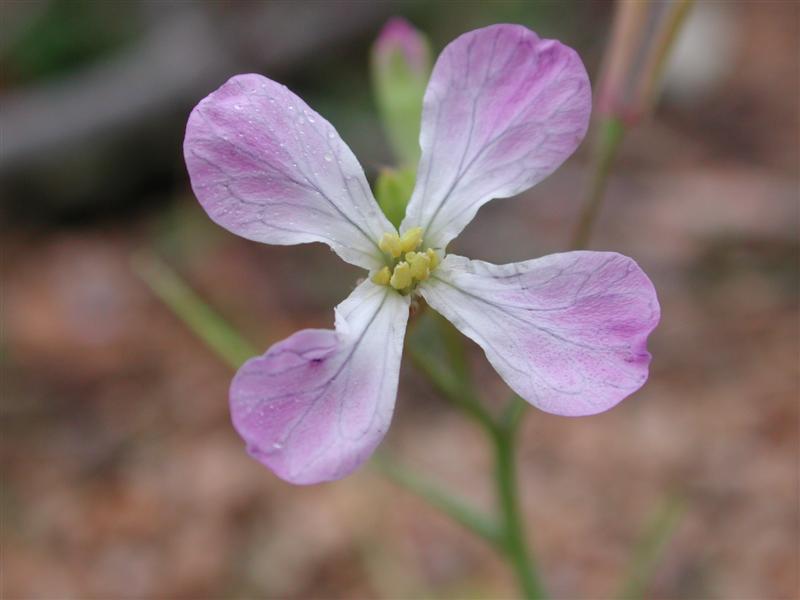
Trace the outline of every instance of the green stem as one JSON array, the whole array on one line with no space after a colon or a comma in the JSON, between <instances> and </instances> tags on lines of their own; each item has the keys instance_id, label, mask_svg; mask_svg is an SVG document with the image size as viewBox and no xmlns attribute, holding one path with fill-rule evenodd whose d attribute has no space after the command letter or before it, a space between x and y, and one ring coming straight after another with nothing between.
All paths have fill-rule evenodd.
<instances>
[{"instance_id":1,"label":"green stem","mask_svg":"<svg viewBox=\"0 0 800 600\"><path fill-rule=\"evenodd\" d=\"M234 369L238 369L245 360L258 354L254 347L240 335L190 288L175 271L154 254L148 251L142 251L132 257L131 262L133 269L159 299L196 335L224 362Z\"/></svg>"},{"instance_id":2,"label":"green stem","mask_svg":"<svg viewBox=\"0 0 800 600\"><path fill-rule=\"evenodd\" d=\"M671 495L662 502L643 531L635 546L631 563L628 570L628 574L617 596L621 600L639 600L645 598L647 586L652 580L666 546L673 535L685 511L685 503L682 497L678 495Z\"/></svg>"},{"instance_id":3,"label":"green stem","mask_svg":"<svg viewBox=\"0 0 800 600\"><path fill-rule=\"evenodd\" d=\"M449 375L441 370L420 351L410 346L409 351L412 361L418 369L426 375L429 380L442 395L476 421L485 429L491 432L495 426L494 420L491 415L483 406L470 386L462 379Z\"/></svg>"},{"instance_id":4,"label":"green stem","mask_svg":"<svg viewBox=\"0 0 800 600\"><path fill-rule=\"evenodd\" d=\"M495 417L486 408L471 384L463 339L449 323L439 324L438 332L444 342L444 352L447 357L447 366L433 359L426 352L428 345L417 346L412 340L408 347L412 360L443 396L477 422L487 434L493 446L495 457L495 483L498 502L497 529L497 546L508 559L515 572L525 598L536 600L545 598L545 593L526 543L522 512L520 506L516 475L515 455L517 438L516 433L526 406L522 399L514 395L499 417ZM439 506L457 520L463 522L461 515L452 512L452 506ZM475 528L468 522L467 527Z\"/></svg>"},{"instance_id":5,"label":"green stem","mask_svg":"<svg viewBox=\"0 0 800 600\"><path fill-rule=\"evenodd\" d=\"M593 226L601 208L609 175L625 132L625 126L620 118L614 117L605 117L599 124L594 150L593 167L593 174L586 200L579 218L573 238L571 247L576 250L585 249L589 243Z\"/></svg>"},{"instance_id":6,"label":"green stem","mask_svg":"<svg viewBox=\"0 0 800 600\"><path fill-rule=\"evenodd\" d=\"M479 513L459 499L451 495L431 482L421 478L412 471L404 468L390 459L385 455L376 455L373 462L386 476L397 484L411 491L424 499L430 504L447 514L457 522L497 547L503 548L504 540L503 531L492 519Z\"/></svg>"},{"instance_id":7,"label":"green stem","mask_svg":"<svg viewBox=\"0 0 800 600\"><path fill-rule=\"evenodd\" d=\"M524 524L519 501L519 494L516 475L515 451L516 447L516 424L516 420L510 427L497 426L492 437L495 446L496 468L496 482L504 533L504 549L513 566L525 598L529 600L537 600L545 598L546 594L526 542Z\"/></svg>"}]
</instances>

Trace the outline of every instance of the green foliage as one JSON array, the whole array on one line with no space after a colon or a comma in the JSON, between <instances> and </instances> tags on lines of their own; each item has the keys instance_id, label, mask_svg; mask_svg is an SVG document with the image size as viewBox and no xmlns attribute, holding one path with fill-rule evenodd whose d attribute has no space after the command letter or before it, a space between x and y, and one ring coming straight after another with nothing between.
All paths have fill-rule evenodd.
<instances>
[{"instance_id":1,"label":"green foliage","mask_svg":"<svg viewBox=\"0 0 800 600\"><path fill-rule=\"evenodd\" d=\"M22 83L54 76L87 64L118 49L133 39L136 33L135 5L127 6L123 3L105 3L88 0L55 0L27 10L32 14L26 19L20 18L18 27L4 27L4 33L8 35L0 59L0 64L11 81Z\"/></svg>"}]
</instances>

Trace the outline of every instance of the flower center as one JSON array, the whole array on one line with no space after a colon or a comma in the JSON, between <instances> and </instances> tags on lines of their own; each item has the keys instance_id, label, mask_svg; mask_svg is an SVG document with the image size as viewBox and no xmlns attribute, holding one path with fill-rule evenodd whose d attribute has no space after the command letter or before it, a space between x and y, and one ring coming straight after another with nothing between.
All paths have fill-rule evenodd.
<instances>
[{"instance_id":1,"label":"flower center","mask_svg":"<svg viewBox=\"0 0 800 600\"><path fill-rule=\"evenodd\" d=\"M422 240L422 227L417 227L407 231L400 237L397 233L384 233L379 243L379 247L386 255L389 263L372 276L372 281L379 285L388 285L405 295L413 291L418 283L427 279L441 260L433 249L428 248L423 251L419 250Z\"/></svg>"}]
</instances>

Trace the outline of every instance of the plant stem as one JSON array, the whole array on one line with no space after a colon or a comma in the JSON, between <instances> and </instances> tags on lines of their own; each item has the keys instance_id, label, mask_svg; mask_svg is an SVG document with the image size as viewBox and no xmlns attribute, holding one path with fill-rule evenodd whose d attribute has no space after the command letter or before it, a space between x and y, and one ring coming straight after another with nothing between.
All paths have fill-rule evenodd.
<instances>
[{"instance_id":1,"label":"plant stem","mask_svg":"<svg viewBox=\"0 0 800 600\"><path fill-rule=\"evenodd\" d=\"M446 513L454 520L495 546L502 549L504 545L504 539L503 532L498 523L469 506L459 499L453 496L432 482L420 477L413 471L405 468L390 459L384 454L374 456L373 463L390 479L397 484L409 490L424 499L431 505Z\"/></svg>"},{"instance_id":2,"label":"plant stem","mask_svg":"<svg viewBox=\"0 0 800 600\"><path fill-rule=\"evenodd\" d=\"M480 402L472 388L450 375L444 373L415 348L411 347L408 352L414 365L425 375L436 390L458 408L473 419L487 431L492 432L495 426L493 418Z\"/></svg>"},{"instance_id":3,"label":"plant stem","mask_svg":"<svg viewBox=\"0 0 800 600\"><path fill-rule=\"evenodd\" d=\"M657 509L644 529L635 546L627 576L617 596L621 600L640 600L646 597L647 586L651 582L664 550L674 533L685 511L685 503L682 496L673 494L666 498Z\"/></svg>"},{"instance_id":4,"label":"plant stem","mask_svg":"<svg viewBox=\"0 0 800 600\"><path fill-rule=\"evenodd\" d=\"M590 240L592 228L602 206L608 177L625 133L625 126L620 118L614 117L605 117L599 124L594 148L593 167L593 175L587 196L575 230L571 246L575 250L586 249Z\"/></svg>"},{"instance_id":5,"label":"plant stem","mask_svg":"<svg viewBox=\"0 0 800 600\"><path fill-rule=\"evenodd\" d=\"M529 600L539 600L545 598L546 594L526 542L524 525L519 500L519 492L517 483L515 454L516 446L516 425L519 420L515 418L508 426L498 425L493 432L492 439L494 443L496 460L495 477L504 534L504 549L512 564L525 597Z\"/></svg>"},{"instance_id":6,"label":"plant stem","mask_svg":"<svg viewBox=\"0 0 800 600\"><path fill-rule=\"evenodd\" d=\"M521 589L526 599L539 600L545 598L545 593L526 543L522 512L520 506L516 475L515 453L517 446L517 430L527 404L515 394L499 416L495 416L486 408L472 385L462 336L450 324L442 320L435 323L437 332L443 342L442 350L447 360L443 362L435 360L428 353L431 347L430 342L415 343L424 338L413 338L407 347L414 363L445 398L471 418L485 431L493 447L495 459L494 480L497 498L497 513L496 518L485 523L493 525L495 546L506 556L516 574ZM438 498L429 499L433 504L470 529L475 530L471 517L465 524L460 507L464 505L459 501L454 512L452 502L441 503ZM409 484L415 482L399 481L425 498L430 490Z\"/></svg>"},{"instance_id":7,"label":"plant stem","mask_svg":"<svg viewBox=\"0 0 800 600\"><path fill-rule=\"evenodd\" d=\"M239 368L245 360L257 354L255 348L193 291L180 275L154 254L144 249L133 256L131 262L133 269L157 297L196 335L224 362L235 370Z\"/></svg>"}]
</instances>

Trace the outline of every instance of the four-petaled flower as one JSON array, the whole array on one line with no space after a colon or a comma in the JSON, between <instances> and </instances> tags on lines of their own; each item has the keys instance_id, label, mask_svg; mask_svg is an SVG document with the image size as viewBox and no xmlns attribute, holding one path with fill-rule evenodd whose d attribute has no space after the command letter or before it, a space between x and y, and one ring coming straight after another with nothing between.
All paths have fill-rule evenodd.
<instances>
[{"instance_id":1,"label":"four-petaled flower","mask_svg":"<svg viewBox=\"0 0 800 600\"><path fill-rule=\"evenodd\" d=\"M577 251L499 266L446 253L446 248L488 200L516 195L545 178L573 153L586 132L591 108L590 83L577 52L553 40L544 40L520 25L496 25L464 34L449 44L438 58L424 97L420 142L422 152L415 187L399 232L384 216L373 197L363 171L350 149L330 124L284 86L256 74L238 75L200 102L189 117L184 150L194 192L213 220L242 237L269 244L327 243L343 260L368 270L370 275L335 309L335 330L309 329L300 331L243 364L230 385L232 420L252 455L288 482L307 484L338 479L352 472L370 456L388 430L395 402L403 343L411 298L418 295L482 348L491 364L517 394L545 412L573 416L595 414L611 407L644 385L650 360L645 341L660 317L654 286L632 259L615 253Z\"/></svg>"}]
</instances>

